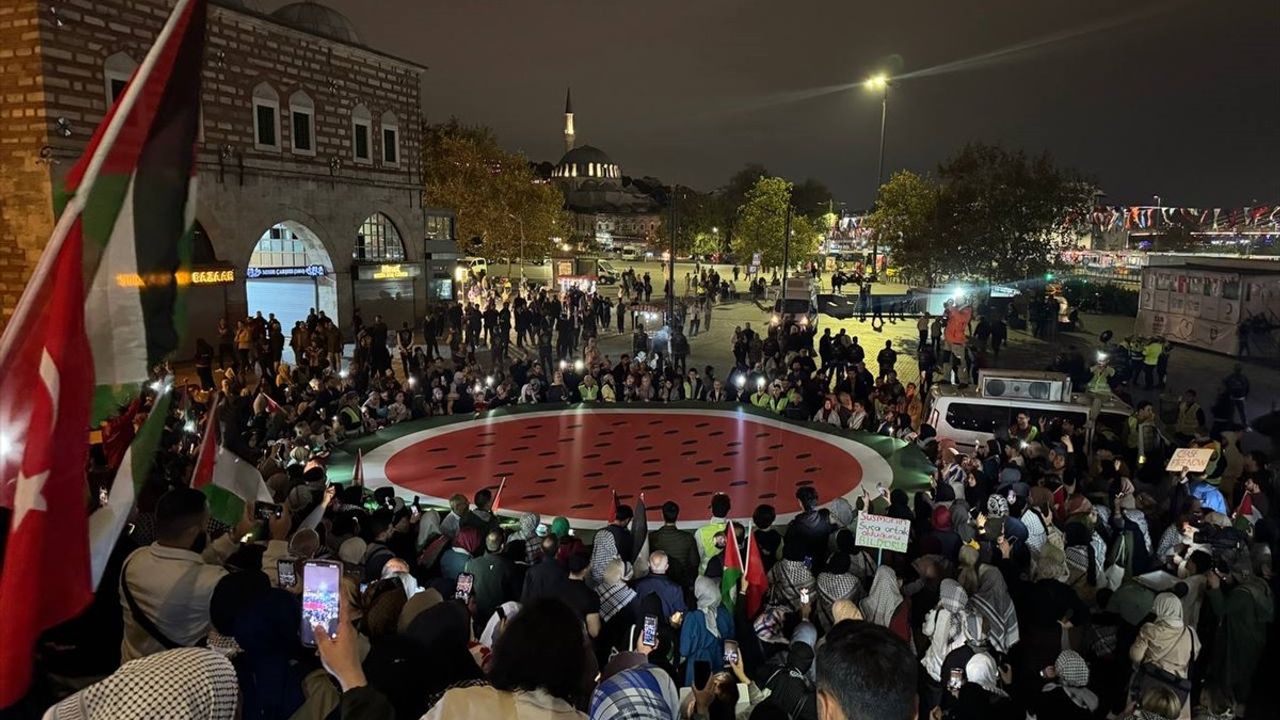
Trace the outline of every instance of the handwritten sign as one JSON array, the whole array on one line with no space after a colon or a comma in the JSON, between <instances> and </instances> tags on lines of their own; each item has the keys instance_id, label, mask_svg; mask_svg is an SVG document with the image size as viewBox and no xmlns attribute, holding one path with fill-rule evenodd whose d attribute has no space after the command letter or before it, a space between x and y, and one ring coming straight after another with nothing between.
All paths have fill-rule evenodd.
<instances>
[{"instance_id":1,"label":"handwritten sign","mask_svg":"<svg viewBox=\"0 0 1280 720\"><path fill-rule=\"evenodd\" d=\"M1212 448L1179 448L1173 452L1166 467L1166 471L1173 472L1180 472L1185 468L1190 472L1198 473L1205 471L1215 452Z\"/></svg>"},{"instance_id":2,"label":"handwritten sign","mask_svg":"<svg viewBox=\"0 0 1280 720\"><path fill-rule=\"evenodd\" d=\"M858 516L855 542L857 546L903 552L907 551L910 531L910 522L903 519L874 515L863 513Z\"/></svg>"}]
</instances>

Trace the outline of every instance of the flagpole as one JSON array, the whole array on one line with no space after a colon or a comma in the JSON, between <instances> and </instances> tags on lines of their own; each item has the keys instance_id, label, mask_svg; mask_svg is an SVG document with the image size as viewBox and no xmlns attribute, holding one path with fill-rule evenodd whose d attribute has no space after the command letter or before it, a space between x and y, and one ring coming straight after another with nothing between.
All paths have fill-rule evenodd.
<instances>
[{"instance_id":1,"label":"flagpole","mask_svg":"<svg viewBox=\"0 0 1280 720\"><path fill-rule=\"evenodd\" d=\"M195 0L178 0L156 39L126 87L124 94L111 110L110 119L87 165L76 191L72 194L58 219L53 232L38 261L0 340L0 366L6 365L18 335L24 327L36 292L45 285L45 281L73 225L80 217L89 194L114 143L128 119L137 98L174 32L179 18L185 15L187 6Z\"/></svg>"},{"instance_id":2,"label":"flagpole","mask_svg":"<svg viewBox=\"0 0 1280 720\"><path fill-rule=\"evenodd\" d=\"M743 561L743 577L745 580L748 576L750 558L751 536L753 518L749 518L746 530L745 532L747 541L746 551L745 554L746 556Z\"/></svg>"},{"instance_id":3,"label":"flagpole","mask_svg":"<svg viewBox=\"0 0 1280 720\"><path fill-rule=\"evenodd\" d=\"M221 400L221 392L215 391L213 400L206 418L205 431L201 437L200 448L195 461L194 468L197 469L201 467L201 463L207 448L205 441L208 437L209 433L213 431L213 423L217 423L217 416ZM193 471L192 482L195 478L195 472Z\"/></svg>"}]
</instances>

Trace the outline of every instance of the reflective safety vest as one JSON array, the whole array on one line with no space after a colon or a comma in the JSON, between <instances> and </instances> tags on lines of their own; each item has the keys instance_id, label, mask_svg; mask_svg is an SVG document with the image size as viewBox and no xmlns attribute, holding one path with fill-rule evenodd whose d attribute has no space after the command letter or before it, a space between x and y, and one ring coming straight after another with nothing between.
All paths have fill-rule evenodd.
<instances>
[{"instance_id":1,"label":"reflective safety vest","mask_svg":"<svg viewBox=\"0 0 1280 720\"><path fill-rule=\"evenodd\" d=\"M1185 436L1195 436L1199 430L1200 426L1199 416L1201 412L1201 407L1196 401L1189 404L1185 403L1179 403L1177 418L1174 429L1177 434Z\"/></svg>"},{"instance_id":2,"label":"reflective safety vest","mask_svg":"<svg viewBox=\"0 0 1280 720\"><path fill-rule=\"evenodd\" d=\"M579 387L579 392L582 398L583 402L593 402L597 400L601 389L596 385L589 386L584 384Z\"/></svg>"},{"instance_id":3,"label":"reflective safety vest","mask_svg":"<svg viewBox=\"0 0 1280 720\"><path fill-rule=\"evenodd\" d=\"M771 409L772 403L772 399L768 393L763 391L755 392L751 397L751 404L756 407L764 409Z\"/></svg>"}]
</instances>

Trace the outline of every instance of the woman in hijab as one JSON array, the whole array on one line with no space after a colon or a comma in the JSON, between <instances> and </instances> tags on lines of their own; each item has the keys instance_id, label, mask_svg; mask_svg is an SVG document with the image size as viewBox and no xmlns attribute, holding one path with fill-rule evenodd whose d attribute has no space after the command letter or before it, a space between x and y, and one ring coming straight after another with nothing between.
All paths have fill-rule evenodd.
<instances>
[{"instance_id":1,"label":"woman in hijab","mask_svg":"<svg viewBox=\"0 0 1280 720\"><path fill-rule=\"evenodd\" d=\"M395 707L397 717L421 717L449 688L470 686L483 681L483 673L468 648L471 626L469 615L465 607L458 603L443 601L416 615L401 635L389 637L375 643L364 663L365 673L369 683L385 695Z\"/></svg>"},{"instance_id":2,"label":"woman in hijab","mask_svg":"<svg viewBox=\"0 0 1280 720\"><path fill-rule=\"evenodd\" d=\"M930 678L940 685L944 680L941 676L943 661L950 652L965 642L963 627L969 599L967 594L957 581L949 578L941 580L938 603L926 616L923 627L924 633L931 641L920 663Z\"/></svg>"},{"instance_id":3,"label":"woman in hijab","mask_svg":"<svg viewBox=\"0 0 1280 720\"><path fill-rule=\"evenodd\" d=\"M718 581L705 576L700 576L695 580L694 591L697 609L686 613L682 622L680 637L680 654L686 662L684 685L693 686L695 666L696 661L710 662L713 668L721 667L723 662L723 642L725 638L732 638L734 633L732 613L720 607L721 591Z\"/></svg>"},{"instance_id":4,"label":"woman in hijab","mask_svg":"<svg viewBox=\"0 0 1280 720\"><path fill-rule=\"evenodd\" d=\"M860 608L866 620L887 628L909 643L911 642L911 630L909 622L909 605L903 598L897 577L891 567L881 566L877 570L868 596L860 602Z\"/></svg>"},{"instance_id":5,"label":"woman in hijab","mask_svg":"<svg viewBox=\"0 0 1280 720\"><path fill-rule=\"evenodd\" d=\"M817 595L816 602L816 620L824 631L829 630L834 623L832 611L832 605L842 599L855 600L860 599L862 594L860 581L851 571L851 560L847 554L839 553L832 556L823 570L817 577L816 582Z\"/></svg>"},{"instance_id":6,"label":"woman in hijab","mask_svg":"<svg viewBox=\"0 0 1280 720\"><path fill-rule=\"evenodd\" d=\"M475 555L476 551L482 544L482 539L479 530L473 526L463 526L457 533L452 546L442 556L440 561L442 574L447 580L456 581L459 574L464 571L467 562Z\"/></svg>"},{"instance_id":7,"label":"woman in hijab","mask_svg":"<svg viewBox=\"0 0 1280 720\"><path fill-rule=\"evenodd\" d=\"M600 618L603 625L597 645L599 651L598 660L601 664L607 661L611 649L626 651L629 647L629 631L638 619L638 595L625 581L627 565L621 558L615 557L606 563L601 582L595 589L599 596Z\"/></svg>"},{"instance_id":8,"label":"woman in hijab","mask_svg":"<svg viewBox=\"0 0 1280 720\"><path fill-rule=\"evenodd\" d=\"M804 562L805 548L799 543L785 543L783 547L783 558L770 570L768 591L770 604L785 606L795 612L799 612L801 604L801 592L806 591L812 593L815 586L815 580L809 568Z\"/></svg>"},{"instance_id":9,"label":"woman in hijab","mask_svg":"<svg viewBox=\"0 0 1280 720\"><path fill-rule=\"evenodd\" d=\"M958 499L950 506L950 511L953 529L959 538L960 544L966 544L973 541L976 536L976 528L970 516L970 505L964 499Z\"/></svg>"},{"instance_id":10,"label":"woman in hijab","mask_svg":"<svg viewBox=\"0 0 1280 720\"><path fill-rule=\"evenodd\" d=\"M537 535L537 527L540 521L539 513L525 512L520 515L518 528L511 536L508 542L513 542L519 540L525 542L525 553L524 562L532 565L535 561L535 556L540 550L540 539Z\"/></svg>"},{"instance_id":11,"label":"woman in hijab","mask_svg":"<svg viewBox=\"0 0 1280 720\"><path fill-rule=\"evenodd\" d=\"M1071 522L1066 525L1064 534L1065 542L1065 553L1068 570L1067 584L1087 603L1091 603L1095 597L1103 568L1102 561L1105 556L1105 543L1100 547L1094 542L1095 534L1084 522Z\"/></svg>"},{"instance_id":12,"label":"woman in hijab","mask_svg":"<svg viewBox=\"0 0 1280 720\"><path fill-rule=\"evenodd\" d=\"M590 720L678 720L679 694L675 684L667 673L653 665L646 664L624 670L607 678L596 687L591 698L588 716Z\"/></svg>"},{"instance_id":13,"label":"woman in hijab","mask_svg":"<svg viewBox=\"0 0 1280 720\"><path fill-rule=\"evenodd\" d=\"M854 521L855 515L853 508L847 499L840 497L830 502L828 506L832 523L835 527L833 532L850 527Z\"/></svg>"},{"instance_id":14,"label":"woman in hijab","mask_svg":"<svg viewBox=\"0 0 1280 720\"><path fill-rule=\"evenodd\" d=\"M995 661L987 654L977 654L967 663L963 671L963 681L958 691L954 691L954 702L943 704L950 708L943 716L948 720L1021 720L1024 716L1000 686Z\"/></svg>"},{"instance_id":15,"label":"woman in hijab","mask_svg":"<svg viewBox=\"0 0 1280 720\"><path fill-rule=\"evenodd\" d=\"M784 666L773 673L766 681L765 689L768 693L761 706L772 706L793 720L817 720L817 705L814 687L809 677L815 658L814 650L811 645L798 641L793 641L788 647L786 660Z\"/></svg>"},{"instance_id":16,"label":"woman in hijab","mask_svg":"<svg viewBox=\"0 0 1280 720\"><path fill-rule=\"evenodd\" d=\"M1035 716L1039 720L1088 720L1094 717L1099 705L1098 697L1087 687L1089 680L1089 668L1082 656L1071 650L1062 650L1052 666L1045 667L1041 674L1049 681L1039 693L1033 693L1026 698L1028 714Z\"/></svg>"},{"instance_id":17,"label":"woman in hijab","mask_svg":"<svg viewBox=\"0 0 1280 720\"><path fill-rule=\"evenodd\" d=\"M95 720L99 718L165 718L169 720L235 720L237 707L237 677L231 661L216 651L203 648L178 648L143 657L125 664L108 677L81 690L50 708L44 715L44 720Z\"/></svg>"},{"instance_id":18,"label":"woman in hijab","mask_svg":"<svg viewBox=\"0 0 1280 720\"><path fill-rule=\"evenodd\" d=\"M928 550L934 552L953 562L957 559L961 542L960 537L955 530L951 510L943 505L937 505L932 508L930 515L930 531L922 543L927 542L935 545Z\"/></svg>"},{"instance_id":19,"label":"woman in hijab","mask_svg":"<svg viewBox=\"0 0 1280 720\"><path fill-rule=\"evenodd\" d=\"M980 562L977 550L967 546L960 551L960 582L969 593L970 602L974 609L985 618L989 642L994 650L1005 654L1019 639L1018 619L1004 579L997 568Z\"/></svg>"},{"instance_id":20,"label":"woman in hijab","mask_svg":"<svg viewBox=\"0 0 1280 720\"><path fill-rule=\"evenodd\" d=\"M1190 717L1189 693L1190 689L1189 671L1191 662L1199 654L1200 644L1194 629L1185 626L1182 613L1182 603L1176 595L1166 592L1156 596L1153 602L1154 619L1142 625L1128 655L1135 666L1131 694L1137 700L1145 690L1155 686L1163 686L1174 692L1183 706L1182 717Z\"/></svg>"},{"instance_id":21,"label":"woman in hijab","mask_svg":"<svg viewBox=\"0 0 1280 720\"><path fill-rule=\"evenodd\" d=\"M570 527L569 521L564 517L556 517L553 521L550 527L550 533L554 535L562 540L569 535Z\"/></svg>"}]
</instances>

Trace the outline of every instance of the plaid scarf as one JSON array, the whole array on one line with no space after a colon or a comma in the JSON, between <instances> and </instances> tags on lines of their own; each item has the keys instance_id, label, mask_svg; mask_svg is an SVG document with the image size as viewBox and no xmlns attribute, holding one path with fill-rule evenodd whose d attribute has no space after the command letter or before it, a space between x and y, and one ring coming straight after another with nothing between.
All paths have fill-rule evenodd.
<instances>
[{"instance_id":1,"label":"plaid scarf","mask_svg":"<svg viewBox=\"0 0 1280 720\"><path fill-rule=\"evenodd\" d=\"M653 665L646 664L622 671L606 679L597 686L591 697L589 720L677 720L679 697L675 684L667 674Z\"/></svg>"},{"instance_id":2,"label":"plaid scarf","mask_svg":"<svg viewBox=\"0 0 1280 720\"><path fill-rule=\"evenodd\" d=\"M602 622L608 622L631 602L636 596L635 591L623 582L613 585L602 585L597 588L600 596L600 613Z\"/></svg>"},{"instance_id":3,"label":"plaid scarf","mask_svg":"<svg viewBox=\"0 0 1280 720\"><path fill-rule=\"evenodd\" d=\"M215 651L203 648L179 648L143 657L125 664L110 676L81 690L51 708L45 717L55 720L78 720L102 717L141 718L207 718L211 720L232 720L236 715L238 687L236 672L230 660Z\"/></svg>"}]
</instances>

